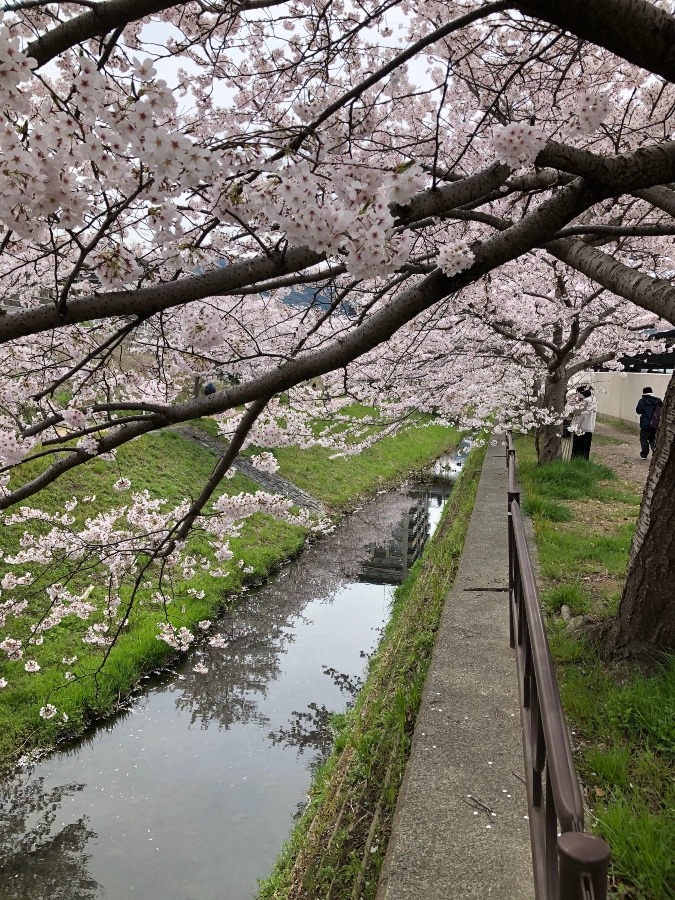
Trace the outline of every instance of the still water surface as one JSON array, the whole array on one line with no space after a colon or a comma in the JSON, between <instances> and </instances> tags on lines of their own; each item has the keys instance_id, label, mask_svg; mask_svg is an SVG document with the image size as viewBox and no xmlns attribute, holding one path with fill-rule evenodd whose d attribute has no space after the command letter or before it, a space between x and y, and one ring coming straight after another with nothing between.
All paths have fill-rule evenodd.
<instances>
[{"instance_id":1,"label":"still water surface","mask_svg":"<svg viewBox=\"0 0 675 900\"><path fill-rule=\"evenodd\" d=\"M330 748L327 712L345 709L388 618L392 587L407 566L400 549L435 527L449 490L448 484L411 492L405 490L384 494L347 518L333 534L311 546L269 582L227 612L212 634L224 634L230 640L226 649L196 648L176 671L147 681L148 689L124 712L5 784L0 799L0 900L121 900L128 897L168 900L246 900L254 895L257 881L269 872L305 798L313 769ZM198 661L210 668L205 676L191 671Z\"/></svg>"}]
</instances>

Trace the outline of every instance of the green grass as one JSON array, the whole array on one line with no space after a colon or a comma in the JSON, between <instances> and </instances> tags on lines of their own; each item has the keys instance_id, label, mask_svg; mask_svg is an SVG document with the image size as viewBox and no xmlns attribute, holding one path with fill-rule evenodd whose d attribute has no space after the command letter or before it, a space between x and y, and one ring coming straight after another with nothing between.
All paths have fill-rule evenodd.
<instances>
[{"instance_id":1,"label":"green grass","mask_svg":"<svg viewBox=\"0 0 675 900\"><path fill-rule=\"evenodd\" d=\"M301 448L296 446L277 448L272 451L279 464L278 474L328 505L334 511L340 513L353 506L359 496L366 496L378 489L401 480L409 474L416 472L459 443L461 433L455 429L435 425L426 417L421 417L419 422L391 437L384 438L361 453L349 456L334 456L335 450L319 447ZM375 412L358 404L352 404L344 411L357 420ZM218 437L218 424L208 418L194 423L213 437ZM319 422L317 429L324 426Z\"/></svg>"},{"instance_id":2,"label":"green grass","mask_svg":"<svg viewBox=\"0 0 675 900\"><path fill-rule=\"evenodd\" d=\"M473 452L455 488L439 528L405 583L396 590L392 615L354 708L342 719L332 755L318 773L310 791L308 806L288 841L271 876L260 885L259 900L337 900L354 897L370 900L374 897L390 831L396 801L412 739L414 724L443 605L457 568L474 500L484 451Z\"/></svg>"},{"instance_id":3,"label":"green grass","mask_svg":"<svg viewBox=\"0 0 675 900\"><path fill-rule=\"evenodd\" d=\"M637 486L633 495L612 485L613 472L583 460L535 467L532 441L518 440L519 476L532 513L540 563L541 598L548 617L549 642L556 663L563 706L578 743L576 764L585 789L592 828L609 842L611 853L611 897L627 900L674 900L675 889L675 656L665 661L660 670L650 674L605 665L584 638L569 631L555 614L565 603L574 615L590 613L600 617L616 610L620 590L596 586L606 582L620 586L625 570L635 516L640 499ZM553 521L545 504L538 510L538 499L561 506L569 516Z\"/></svg>"},{"instance_id":4,"label":"green grass","mask_svg":"<svg viewBox=\"0 0 675 900\"><path fill-rule=\"evenodd\" d=\"M371 492L374 487L383 486L419 469L458 442L459 434L456 430L433 425L409 429L375 444L359 455L354 456L331 458L333 451L318 446L304 450L292 447L276 449L274 453L279 463L279 474L337 510L345 510L359 495Z\"/></svg>"},{"instance_id":5,"label":"green grass","mask_svg":"<svg viewBox=\"0 0 675 900\"><path fill-rule=\"evenodd\" d=\"M630 523L618 526L614 534L593 534L585 527L571 527L564 531L547 521L540 521L536 530L542 576L547 581L568 581L572 572L582 576L601 573L611 575L622 576L625 571L626 560L634 528Z\"/></svg>"},{"instance_id":6,"label":"green grass","mask_svg":"<svg viewBox=\"0 0 675 900\"><path fill-rule=\"evenodd\" d=\"M563 505L549 498L538 495L533 495L532 497L528 497L523 500L523 511L530 517L553 522L564 522L569 521L572 517L571 512Z\"/></svg>"},{"instance_id":7,"label":"green grass","mask_svg":"<svg viewBox=\"0 0 675 900\"><path fill-rule=\"evenodd\" d=\"M535 496L557 501L594 497L598 498L603 496L603 490L598 482L616 479L614 472L606 466L585 459L575 459L568 461L559 461L537 466L531 453L523 453L524 459L519 458L518 473L522 483L527 485L530 499ZM519 441L519 446L524 442Z\"/></svg>"},{"instance_id":8,"label":"green grass","mask_svg":"<svg viewBox=\"0 0 675 900\"><path fill-rule=\"evenodd\" d=\"M165 665L174 654L166 644L156 639L158 622L168 619L177 627L195 628L198 621L218 616L226 591L236 593L245 585L244 567L252 568L251 578L262 578L283 559L298 552L305 540L305 530L258 514L245 523L241 536L230 543L236 558L222 567L228 575L214 579L203 570L214 558L204 534L196 530L189 542L189 549L199 561L193 577L175 583L167 589L168 608L152 600L155 587L139 589L128 627L122 632L102 672L100 650L82 642L90 623L71 616L46 634L44 644L39 647L26 646L28 623L10 619L1 636L23 637L25 654L21 661L2 660L0 673L9 683L0 695L0 764L6 768L20 752L79 733L89 721L112 712L142 675ZM196 494L214 466L215 455L170 431L150 435L122 449L114 463L95 460L87 467L73 471L39 495L40 507L57 513L70 497L96 496L94 500L82 504L74 513L76 526L111 505L121 506L130 497L115 490L112 484L122 475L130 479L134 490L147 489L152 497L164 497L172 504ZM95 587L89 599L102 608L105 601L105 573L100 565L78 574L64 561L52 571L44 573L33 590L24 593L34 614L44 606L44 586L58 580L75 593L91 584ZM39 523L33 528L21 525L3 528L3 543L6 553L15 552L24 529L38 534L45 529ZM238 475L223 484L216 495L257 489L254 483ZM36 713L48 701L59 709L59 717L45 722ZM30 675L23 670L27 658L36 658L42 670ZM39 471L42 461L34 461L21 473L24 479ZM131 588L128 584L121 587L122 608L129 601ZM74 682L64 679L67 670L76 674ZM76 663L64 666L62 659L77 657ZM149 577L156 581L156 570L151 569ZM234 563L243 559L242 569Z\"/></svg>"},{"instance_id":9,"label":"green grass","mask_svg":"<svg viewBox=\"0 0 675 900\"><path fill-rule=\"evenodd\" d=\"M639 425L637 421L635 423L605 415L598 415L598 421L611 427L620 432L624 432L628 435L637 436L639 433Z\"/></svg>"},{"instance_id":10,"label":"green grass","mask_svg":"<svg viewBox=\"0 0 675 900\"><path fill-rule=\"evenodd\" d=\"M25 654L21 661L11 662L2 654L0 674L9 684L0 691L0 767L8 767L20 753L77 734L92 720L112 713L142 675L168 664L175 651L156 639L158 623L168 618L177 629L184 626L194 630L200 620L217 618L227 595L236 596L249 583L261 580L285 559L300 551L306 536L306 530L257 513L245 522L240 537L229 541L235 559L220 566L227 574L213 578L205 569L215 562L205 533L195 530L187 547L197 561L191 578L174 578L167 592L168 606L153 599L157 583L139 589L128 626L122 631L103 671L99 671L101 650L81 642L90 624L71 616L47 633L43 645L28 647L28 620L10 619L0 635L23 638ZM126 504L130 494L117 492L112 486L121 475L131 480L133 490L147 489L152 498L164 497L171 505L196 495L213 468L216 454L169 430L142 438L120 449L117 459L108 463L98 459L68 474L39 495L39 506L54 514L72 497L96 496L74 510L75 526L106 508ZM336 498L335 508L349 506L349 484L352 479L351 501L354 505L361 495L427 464L458 438L451 429L423 428L410 431L405 437L384 440L361 456L367 474L357 478L359 457L332 461L329 468L304 459L305 450L292 453L327 499ZM105 602L105 574L100 566L77 574L65 561L49 573L44 573L34 589L25 593L33 615L45 606L44 585L59 580L75 593L93 584L90 600L101 608ZM3 548L6 554L16 553L24 529L38 535L49 528L40 522L3 528ZM257 490L254 483L239 475L223 482L215 496ZM48 702L58 707L59 717L45 721L38 716L38 709ZM21 476L24 481L42 470L45 460L36 460L23 467ZM33 675L24 672L24 662L36 658L42 669ZM121 586L122 607L129 601L131 587ZM64 666L62 659L76 656L76 663ZM157 569L150 569L149 582L156 582ZM76 681L65 680L65 671L74 672ZM337 478L339 490L330 490ZM351 474L339 476L344 467Z\"/></svg>"},{"instance_id":11,"label":"green grass","mask_svg":"<svg viewBox=\"0 0 675 900\"><path fill-rule=\"evenodd\" d=\"M573 582L555 585L542 592L541 599L547 609L552 612L559 612L564 605L568 607L572 616L582 615L589 612L591 605L591 598L581 585Z\"/></svg>"}]
</instances>

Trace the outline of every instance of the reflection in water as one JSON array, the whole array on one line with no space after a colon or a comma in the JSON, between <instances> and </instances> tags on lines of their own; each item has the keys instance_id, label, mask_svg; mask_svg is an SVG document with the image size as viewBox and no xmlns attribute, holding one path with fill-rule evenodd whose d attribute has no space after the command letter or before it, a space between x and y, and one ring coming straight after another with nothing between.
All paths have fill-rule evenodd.
<instances>
[{"instance_id":1,"label":"reflection in water","mask_svg":"<svg viewBox=\"0 0 675 900\"><path fill-rule=\"evenodd\" d=\"M294 747L298 755L302 755L308 748L315 753L309 763L310 770L314 771L328 756L331 750L334 735L331 726L334 711L327 709L325 705L319 706L313 702L308 704L306 712L293 710L287 725L282 725L268 735L273 744L282 744L287 747ZM363 683L362 679L356 676L352 677L331 667L323 667L324 674L328 675L339 690L349 698L348 706L351 706ZM369 656L364 652L361 656Z\"/></svg>"},{"instance_id":2,"label":"reflection in water","mask_svg":"<svg viewBox=\"0 0 675 900\"><path fill-rule=\"evenodd\" d=\"M359 584L365 549L381 544L400 544L406 568L417 549L418 536L427 533L426 512L437 520L444 497L427 486L411 495L401 491L381 496L345 520L335 533L309 547L266 585L229 608L213 633L228 642L224 650L201 645L173 672L146 682L150 688L127 712L106 725L90 731L85 739L36 765L32 773L18 776L7 783L9 820L3 831L0 900L59 898L66 900L118 900L135 896L168 900L244 900L254 894L256 879L267 875L292 825L292 815L305 796L313 766L330 751L330 711L344 709L346 698L353 696L388 615L392 589L371 578ZM197 661L209 668L207 676L192 671Z\"/></svg>"},{"instance_id":3,"label":"reflection in water","mask_svg":"<svg viewBox=\"0 0 675 900\"><path fill-rule=\"evenodd\" d=\"M47 789L41 777L25 784L15 777L0 784L0 872L1 896L10 900L44 900L76 897L80 900L94 900L98 885L87 873L88 856L84 851L88 840L96 837L95 833L87 828L85 816L70 824L59 825L60 807L72 794L83 789L84 785L75 783Z\"/></svg>"},{"instance_id":4,"label":"reflection in water","mask_svg":"<svg viewBox=\"0 0 675 900\"><path fill-rule=\"evenodd\" d=\"M410 492L415 502L409 506L392 532L388 541L368 544L369 558L361 562L358 573L359 581L376 584L400 584L406 578L409 569L420 556L432 529L438 521L430 514L433 509L440 511L450 494L450 487L447 482L438 479L429 482L426 488L419 487Z\"/></svg>"},{"instance_id":5,"label":"reflection in water","mask_svg":"<svg viewBox=\"0 0 675 900\"><path fill-rule=\"evenodd\" d=\"M323 705L319 706L312 702L307 705L307 711L293 711L287 724L281 726L274 731L270 732L269 737L273 745L280 744L284 746L296 748L298 756L302 755L306 749L313 751L313 757L310 763L310 767L313 771L330 753L332 741L332 735L330 724L333 713Z\"/></svg>"}]
</instances>

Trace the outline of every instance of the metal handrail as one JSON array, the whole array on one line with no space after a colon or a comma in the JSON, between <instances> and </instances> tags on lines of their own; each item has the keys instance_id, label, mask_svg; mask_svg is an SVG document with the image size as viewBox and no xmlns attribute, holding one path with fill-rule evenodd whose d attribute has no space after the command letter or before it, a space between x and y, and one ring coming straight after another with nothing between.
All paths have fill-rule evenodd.
<instances>
[{"instance_id":1,"label":"metal handrail","mask_svg":"<svg viewBox=\"0 0 675 900\"><path fill-rule=\"evenodd\" d=\"M609 848L604 840L584 831L583 801L573 762L571 749L539 601L532 563L526 540L515 470L515 448L510 432L507 441L506 461L508 469L509 606L510 640L516 654L535 892L535 900L606 900Z\"/></svg>"}]
</instances>

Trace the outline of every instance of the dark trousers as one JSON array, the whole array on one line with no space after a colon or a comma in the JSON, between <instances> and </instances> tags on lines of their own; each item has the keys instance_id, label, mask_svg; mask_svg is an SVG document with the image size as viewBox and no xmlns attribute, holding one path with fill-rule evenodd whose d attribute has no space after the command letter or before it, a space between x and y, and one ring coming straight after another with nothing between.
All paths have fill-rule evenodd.
<instances>
[{"instance_id":1,"label":"dark trousers","mask_svg":"<svg viewBox=\"0 0 675 900\"><path fill-rule=\"evenodd\" d=\"M578 458L589 459L593 432L586 432L581 434L574 434L573 438L571 458Z\"/></svg>"},{"instance_id":2,"label":"dark trousers","mask_svg":"<svg viewBox=\"0 0 675 900\"><path fill-rule=\"evenodd\" d=\"M641 455L643 458L647 458L649 453L649 449L654 450L656 438L656 429L646 427L648 428L640 428L640 437Z\"/></svg>"}]
</instances>

